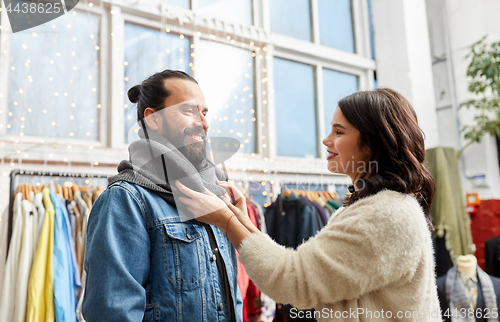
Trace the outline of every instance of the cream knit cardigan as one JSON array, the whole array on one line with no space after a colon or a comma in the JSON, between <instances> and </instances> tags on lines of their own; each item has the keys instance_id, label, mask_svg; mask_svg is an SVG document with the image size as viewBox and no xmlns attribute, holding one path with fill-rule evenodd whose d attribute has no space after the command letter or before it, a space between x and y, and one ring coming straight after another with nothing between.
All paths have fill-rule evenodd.
<instances>
[{"instance_id":1,"label":"cream knit cardigan","mask_svg":"<svg viewBox=\"0 0 500 322\"><path fill-rule=\"evenodd\" d=\"M351 206L340 208L318 234L294 250L278 245L270 238L254 234L244 239L239 249L239 257L250 277L261 290L279 303L291 304L301 309L315 308L318 321L441 321L435 277L433 251L431 237L422 208L413 196L389 190L384 190L376 194L359 200Z\"/></svg>"}]
</instances>

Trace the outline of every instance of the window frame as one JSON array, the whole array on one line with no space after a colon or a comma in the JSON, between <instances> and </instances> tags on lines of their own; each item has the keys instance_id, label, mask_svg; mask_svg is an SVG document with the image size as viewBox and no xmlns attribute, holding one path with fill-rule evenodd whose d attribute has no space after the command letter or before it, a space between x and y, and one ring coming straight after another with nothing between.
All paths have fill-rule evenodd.
<instances>
[{"instance_id":1,"label":"window frame","mask_svg":"<svg viewBox=\"0 0 500 322\"><path fill-rule=\"evenodd\" d=\"M98 109L97 140L92 140L65 138L51 138L39 136L17 135L7 134L8 112L8 97L9 73L2 73L0 77L0 88L2 88L0 99L0 124L3 125L0 129L0 141L2 141L6 150L19 150L15 147L17 144L31 146L42 143L40 151L28 154L35 156L34 159L47 159L47 155L62 154L66 153L69 148L74 149L80 156L84 156L88 150L89 146L97 148L102 148L106 147L107 139L109 135L107 126L108 118L108 113L105 103L108 97L107 89L108 81L107 77L108 61L108 54L107 37L101 37L107 34L108 18L105 6L86 6L72 9L79 14L96 14L99 19L99 42L98 40L99 52L98 56L99 62L99 86L98 102L102 107ZM11 53L10 48L10 41L11 31L8 18L4 9L0 14L2 14L0 34L0 69L8 70ZM23 33L32 33L28 30ZM86 149L82 148L84 145Z\"/></svg>"},{"instance_id":2,"label":"window frame","mask_svg":"<svg viewBox=\"0 0 500 322\"><path fill-rule=\"evenodd\" d=\"M123 159L127 152L124 134L124 69L123 56L124 41L123 37L125 23L132 23L158 30L165 27L170 29L170 33L181 34L190 38L190 43L194 45L195 58L191 58L195 68L192 74L196 79L196 50L201 39L237 46L225 38L228 34L234 40L245 43L245 48L255 52L266 47L267 51L260 60L257 52L254 66L255 70L254 85L256 123L256 152L227 163L228 168L243 174L248 170L264 172L269 171L280 171L271 161L295 162L312 164L312 169L299 169L297 173L318 175L323 174L333 175L326 170L325 150L322 146L321 141L324 131L323 112L324 103L323 90L323 68L351 74L358 77L359 91L373 88L373 73L376 68L376 63L371 57L367 0L352 0L353 27L356 53L349 53L321 45L319 35L318 6L317 0L310 0L311 8L312 38L311 42L271 33L270 25L269 0L252 0L253 16L253 25L245 26L226 22L217 18L197 16L198 0L191 0L191 9L178 8L159 1L151 0L147 2L132 4L124 0L96 0L92 8L87 2L74 9L80 13L91 12L100 15L100 32L99 36L100 56L99 100L103 107L99 112L98 141L89 142L75 139L53 139L38 137L8 137L4 135L6 128L0 128L0 141L6 143L11 150L15 150L19 143L26 146L44 140L47 144L39 146L39 160L46 160L45 155L55 149L61 155L67 154L67 145L73 145L75 153L67 157L77 160L88 160L117 163ZM273 67L273 56L311 65L315 71L315 91L318 158L312 159L276 156L276 134ZM0 38L8 38L5 42L0 40L0 70L9 64L8 57L2 53L8 48L10 34L1 30L6 30L5 25L8 21L5 10L2 10ZM7 124L7 94L0 98L0 124ZM0 88L7 88L8 75L0 75ZM98 153L88 154L88 145L100 148ZM209 34L215 34L217 39L210 39Z\"/></svg>"},{"instance_id":3,"label":"window frame","mask_svg":"<svg viewBox=\"0 0 500 322\"><path fill-rule=\"evenodd\" d=\"M274 57L281 58L313 66L315 73L316 128L317 146L319 150L317 160L325 160L326 152L321 143L325 125L321 121L324 117L323 72L324 68L354 75L358 78L358 90L372 89L374 85L373 74L376 68L376 63L371 58L371 51L369 35L368 8L366 0L352 0L351 5L352 7L355 53L346 52L320 44L318 5L317 0L310 0L312 20L312 30L313 38L311 42L270 32L270 21L269 4L269 0L263 0L263 26L271 35L273 46ZM274 159L286 160L290 162L304 160L304 158L277 156L276 141L276 124L273 116L268 125L272 137L271 144L272 149L270 155ZM268 114L274 114L275 105L274 98L270 99L271 103L268 107ZM270 72L271 83L270 88L274 89L274 80Z\"/></svg>"}]
</instances>

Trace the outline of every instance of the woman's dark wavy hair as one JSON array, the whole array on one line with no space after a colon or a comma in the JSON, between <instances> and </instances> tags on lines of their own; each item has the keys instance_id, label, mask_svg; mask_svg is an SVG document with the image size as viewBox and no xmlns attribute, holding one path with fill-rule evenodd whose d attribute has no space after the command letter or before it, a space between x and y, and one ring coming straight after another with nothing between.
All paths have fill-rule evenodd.
<instances>
[{"instance_id":1,"label":"woman's dark wavy hair","mask_svg":"<svg viewBox=\"0 0 500 322\"><path fill-rule=\"evenodd\" d=\"M364 184L364 188L355 193L347 204L352 204L357 200L375 194L383 189L387 189L414 195L420 204L428 220L429 228L433 230L430 214L430 210L435 191L435 186L433 178L424 164L425 156L425 150L423 134L418 124L417 115L408 100L394 90L383 88L370 91L360 91L341 99L338 105L348 122L354 126L360 133L359 147L369 147L371 156L368 164L372 166L365 172L358 175L355 183L359 188Z\"/></svg>"}]
</instances>

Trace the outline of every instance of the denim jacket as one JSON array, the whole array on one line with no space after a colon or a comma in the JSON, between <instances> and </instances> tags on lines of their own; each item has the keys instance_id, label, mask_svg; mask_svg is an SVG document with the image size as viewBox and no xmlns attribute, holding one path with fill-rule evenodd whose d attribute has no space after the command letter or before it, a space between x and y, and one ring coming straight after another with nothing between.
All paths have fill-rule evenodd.
<instances>
[{"instance_id":1,"label":"denim jacket","mask_svg":"<svg viewBox=\"0 0 500 322\"><path fill-rule=\"evenodd\" d=\"M89 219L84 265L87 274L85 295L83 301L83 315L87 322L102 321L182 321L186 322L209 321L229 321L229 317L223 287L207 234L203 226L192 222L181 222L177 210L151 191L131 183L120 181L111 185L101 195L93 206ZM217 242L226 265L237 321L242 321L242 306L241 295L237 285L236 251L219 228L212 226Z\"/></svg>"}]
</instances>

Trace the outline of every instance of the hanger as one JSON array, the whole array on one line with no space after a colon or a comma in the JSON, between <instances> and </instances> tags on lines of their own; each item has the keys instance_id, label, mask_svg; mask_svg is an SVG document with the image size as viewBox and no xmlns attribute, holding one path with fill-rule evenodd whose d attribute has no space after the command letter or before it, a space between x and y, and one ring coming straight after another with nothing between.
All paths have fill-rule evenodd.
<instances>
[{"instance_id":1,"label":"hanger","mask_svg":"<svg viewBox=\"0 0 500 322\"><path fill-rule=\"evenodd\" d=\"M329 201L333 199L333 195L329 192L327 191L323 191L323 196L325 199Z\"/></svg>"},{"instance_id":2,"label":"hanger","mask_svg":"<svg viewBox=\"0 0 500 322\"><path fill-rule=\"evenodd\" d=\"M69 200L72 201L74 200L73 194L73 190L72 187L68 187L67 191L68 189L68 192Z\"/></svg>"},{"instance_id":3,"label":"hanger","mask_svg":"<svg viewBox=\"0 0 500 322\"><path fill-rule=\"evenodd\" d=\"M283 191L283 196L286 197L290 197L291 193L292 193L291 190L287 190Z\"/></svg>"},{"instance_id":4,"label":"hanger","mask_svg":"<svg viewBox=\"0 0 500 322\"><path fill-rule=\"evenodd\" d=\"M28 200L32 201L31 198L31 193L32 191L34 195L34 192L33 185L29 184L27 185L28 191Z\"/></svg>"},{"instance_id":5,"label":"hanger","mask_svg":"<svg viewBox=\"0 0 500 322\"><path fill-rule=\"evenodd\" d=\"M72 187L73 194L74 193L78 191L80 191L79 186L75 184L73 184Z\"/></svg>"},{"instance_id":6,"label":"hanger","mask_svg":"<svg viewBox=\"0 0 500 322\"><path fill-rule=\"evenodd\" d=\"M21 199L25 200L28 200L27 185L25 184L23 184L22 187L23 198Z\"/></svg>"}]
</instances>

